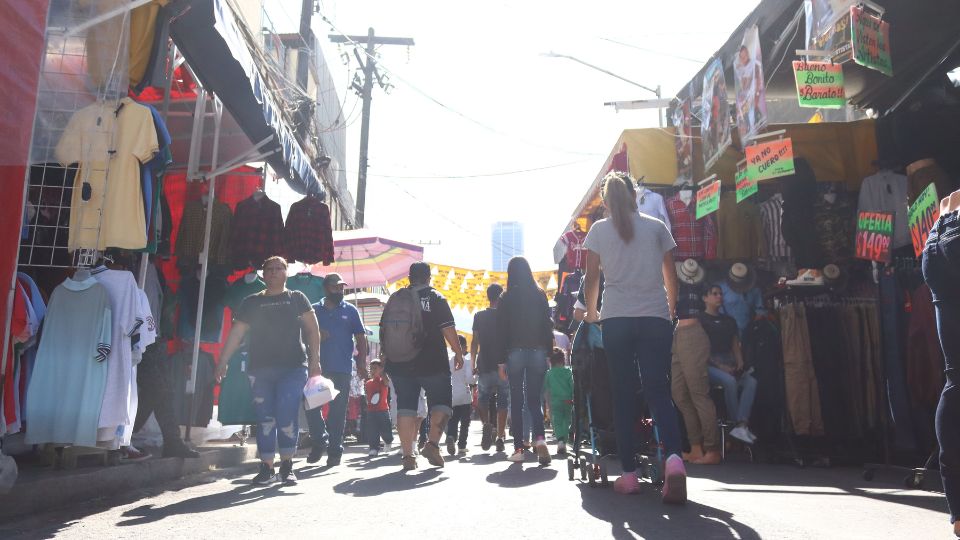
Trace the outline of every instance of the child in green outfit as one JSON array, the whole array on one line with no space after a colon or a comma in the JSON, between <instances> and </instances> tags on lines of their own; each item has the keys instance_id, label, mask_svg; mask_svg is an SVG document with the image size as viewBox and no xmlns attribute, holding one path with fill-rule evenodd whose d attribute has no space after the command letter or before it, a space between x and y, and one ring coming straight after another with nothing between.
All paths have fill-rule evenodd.
<instances>
[{"instance_id":1,"label":"child in green outfit","mask_svg":"<svg viewBox=\"0 0 960 540\"><path fill-rule=\"evenodd\" d=\"M555 346L548 356L551 366L546 375L545 382L545 388L549 398L553 430L558 446L558 455L566 455L566 441L568 437L572 419L573 397L573 375L571 369L566 366L564 351Z\"/></svg>"}]
</instances>

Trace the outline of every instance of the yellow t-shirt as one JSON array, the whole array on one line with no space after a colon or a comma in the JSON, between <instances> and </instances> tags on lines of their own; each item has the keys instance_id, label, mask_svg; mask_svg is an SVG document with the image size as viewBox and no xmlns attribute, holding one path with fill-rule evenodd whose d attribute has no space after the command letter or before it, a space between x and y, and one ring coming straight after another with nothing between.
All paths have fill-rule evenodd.
<instances>
[{"instance_id":1,"label":"yellow t-shirt","mask_svg":"<svg viewBox=\"0 0 960 540\"><path fill-rule=\"evenodd\" d=\"M56 159L64 165L79 163L80 167L75 179L72 197L68 243L68 251L84 248L103 250L109 247L128 249L142 249L147 245L146 224L140 175L140 164L150 160L159 149L151 111L129 98L123 98L118 112L115 102L95 103L76 112L70 120L56 148ZM89 198L84 200L84 182L90 186Z\"/></svg>"}]
</instances>

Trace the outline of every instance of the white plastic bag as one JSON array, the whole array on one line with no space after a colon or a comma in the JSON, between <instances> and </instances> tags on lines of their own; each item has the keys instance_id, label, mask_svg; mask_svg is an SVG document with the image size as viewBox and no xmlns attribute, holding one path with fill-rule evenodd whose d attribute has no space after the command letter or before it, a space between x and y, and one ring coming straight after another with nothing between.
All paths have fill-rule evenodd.
<instances>
[{"instance_id":1,"label":"white plastic bag","mask_svg":"<svg viewBox=\"0 0 960 540\"><path fill-rule=\"evenodd\" d=\"M18 469L15 461L13 457L1 454L0 455L0 494L6 494L10 492L18 476Z\"/></svg>"},{"instance_id":2,"label":"white plastic bag","mask_svg":"<svg viewBox=\"0 0 960 540\"><path fill-rule=\"evenodd\" d=\"M332 381L322 376L315 376L309 378L304 389L304 395L307 409L312 409L320 407L336 398L339 392L334 386Z\"/></svg>"}]
</instances>

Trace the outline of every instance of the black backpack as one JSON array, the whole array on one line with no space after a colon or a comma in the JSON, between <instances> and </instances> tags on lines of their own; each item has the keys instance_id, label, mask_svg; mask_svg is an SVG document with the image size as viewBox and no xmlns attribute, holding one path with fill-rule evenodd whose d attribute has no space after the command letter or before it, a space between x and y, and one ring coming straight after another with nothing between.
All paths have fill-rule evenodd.
<instances>
[{"instance_id":1,"label":"black backpack","mask_svg":"<svg viewBox=\"0 0 960 540\"><path fill-rule=\"evenodd\" d=\"M397 291L390 296L382 314L380 324L380 338L384 357L387 361L395 363L405 363L414 359L422 350L425 339L421 302L419 291L423 289L410 286Z\"/></svg>"}]
</instances>

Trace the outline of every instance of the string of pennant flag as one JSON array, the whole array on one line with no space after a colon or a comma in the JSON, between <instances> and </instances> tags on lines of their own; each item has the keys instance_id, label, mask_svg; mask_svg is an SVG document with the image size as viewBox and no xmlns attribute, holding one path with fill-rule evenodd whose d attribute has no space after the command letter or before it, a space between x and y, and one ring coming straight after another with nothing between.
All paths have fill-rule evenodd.
<instances>
[{"instance_id":1,"label":"string of pennant flag","mask_svg":"<svg viewBox=\"0 0 960 540\"><path fill-rule=\"evenodd\" d=\"M471 313L486 308L489 304L486 294L486 290L489 285L496 283L506 288L507 278L507 272L495 272L487 270L468 269L444 265L430 264L433 278L431 285L446 298L452 309L463 309ZM548 298L552 298L558 287L556 275L554 271L533 272L534 278L538 284L546 293ZM391 293L410 284L408 278L404 278L388 285L388 289Z\"/></svg>"}]
</instances>

